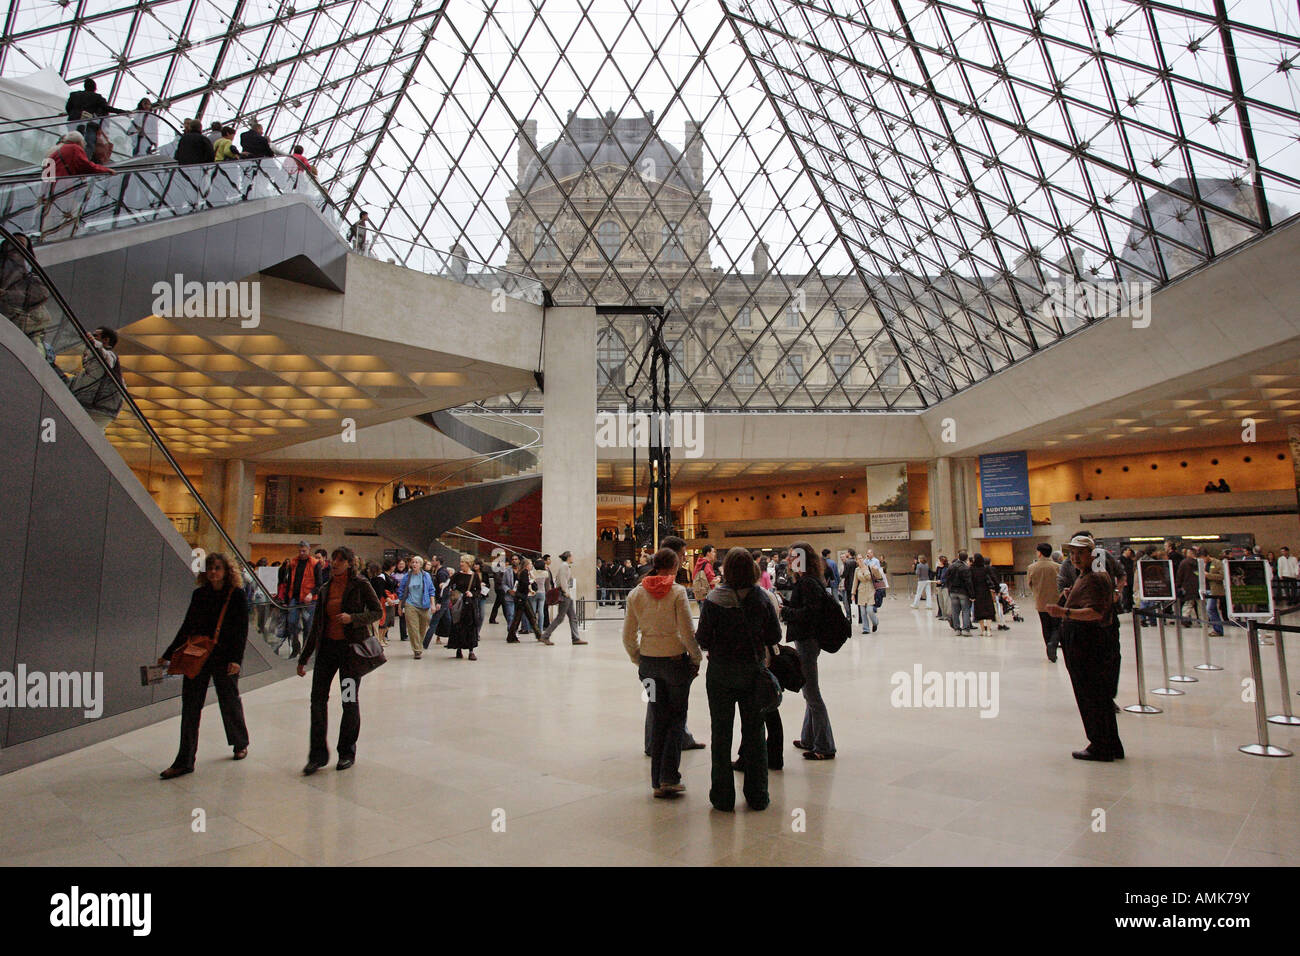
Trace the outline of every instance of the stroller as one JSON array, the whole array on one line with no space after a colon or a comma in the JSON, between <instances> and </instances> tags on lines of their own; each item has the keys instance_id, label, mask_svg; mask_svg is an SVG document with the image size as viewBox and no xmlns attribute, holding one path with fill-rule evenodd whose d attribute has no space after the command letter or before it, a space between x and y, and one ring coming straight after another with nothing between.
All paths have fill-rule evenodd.
<instances>
[{"instance_id":1,"label":"stroller","mask_svg":"<svg viewBox=\"0 0 1300 956\"><path fill-rule=\"evenodd\" d=\"M996 609L998 613L998 624L1000 629L1005 629L1005 617L1010 614L1012 621L1023 622L1024 618L1019 612L1018 606L1012 598L1007 584L1003 582L999 587L996 602Z\"/></svg>"}]
</instances>

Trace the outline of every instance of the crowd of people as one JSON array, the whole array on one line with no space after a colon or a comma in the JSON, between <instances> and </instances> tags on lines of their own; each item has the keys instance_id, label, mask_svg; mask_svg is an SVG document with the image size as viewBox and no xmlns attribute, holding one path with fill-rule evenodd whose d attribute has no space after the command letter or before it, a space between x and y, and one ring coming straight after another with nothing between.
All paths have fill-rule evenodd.
<instances>
[{"instance_id":1,"label":"crowd of people","mask_svg":"<svg viewBox=\"0 0 1300 956\"><path fill-rule=\"evenodd\" d=\"M613 568L630 587L616 589L625 612L621 639L643 688L646 709L644 750L650 758L650 785L656 799L683 795L680 764L683 750L704 748L687 727L690 690L707 656L706 684L712 753L709 802L722 812L735 810L737 772L744 774L742 791L749 808L762 811L769 803L768 773L784 769L784 731L779 708L782 690L799 691L806 700L800 734L791 744L810 762L836 759L836 744L819 676L823 654L837 651L850 631L855 606L863 634L875 634L889 581L886 561L871 550L834 553L800 542L769 555L734 547L723 558L708 544L691 560L681 537L666 537L659 550ZM404 557L363 566L346 547L327 553L301 541L296 556L256 571L264 584L273 577L277 602L286 608L277 626L270 626L269 600L221 554L210 554L182 626L160 662L168 662L196 634L212 634L216 646L202 671L184 681L180 750L164 779L193 771L200 712L209 682L215 684L228 743L241 760L250 743L236 686L252 607L260 635L296 657L299 676L314 657L309 756L303 773L315 773L329 760L325 732L330 684L338 674L344 710L337 747L339 770L353 765L360 725L359 680L348 646L372 636L388 647L396 634L419 660L433 643L476 661L483 624L505 619L508 644L528 632L544 646L567 620L572 643L580 646L571 553L534 558L497 550L489 563L465 553L450 567L438 555ZM1284 547L1277 556L1262 551L1214 554L1170 540L1165 546L1112 554L1081 529L1059 551L1044 542L1026 572L1049 661L1063 654L1088 744L1071 756L1092 762L1125 759L1116 719L1120 663L1119 614L1152 609L1132 596L1137 560L1170 560L1174 563L1178 613L1202 599L1214 634L1223 634L1223 558L1243 557L1272 562L1282 595L1300 590L1300 562ZM916 589L909 607L936 611L959 636L972 636L972 618L986 636L1008 616L1021 621L1007 586L983 555L960 551L955 558L915 556ZM738 756L732 759L736 715L741 723Z\"/></svg>"}]
</instances>

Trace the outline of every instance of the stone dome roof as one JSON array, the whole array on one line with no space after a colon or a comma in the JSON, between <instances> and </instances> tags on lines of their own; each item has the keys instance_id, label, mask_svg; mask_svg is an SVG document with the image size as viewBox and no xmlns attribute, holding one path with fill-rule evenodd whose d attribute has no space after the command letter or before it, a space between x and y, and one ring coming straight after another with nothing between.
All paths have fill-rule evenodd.
<instances>
[{"instance_id":1,"label":"stone dome roof","mask_svg":"<svg viewBox=\"0 0 1300 956\"><path fill-rule=\"evenodd\" d=\"M580 174L586 169L608 164L626 167L630 160L639 167L648 160L653 163L654 178L689 191L697 190L700 184L681 151L665 142L654 130L653 114L632 118L617 117L611 110L602 117L584 118L569 113L564 131L559 139L538 149L538 155L528 164L519 186L522 192L551 185L551 175L558 181ZM550 171L550 175L542 174L542 162Z\"/></svg>"}]
</instances>

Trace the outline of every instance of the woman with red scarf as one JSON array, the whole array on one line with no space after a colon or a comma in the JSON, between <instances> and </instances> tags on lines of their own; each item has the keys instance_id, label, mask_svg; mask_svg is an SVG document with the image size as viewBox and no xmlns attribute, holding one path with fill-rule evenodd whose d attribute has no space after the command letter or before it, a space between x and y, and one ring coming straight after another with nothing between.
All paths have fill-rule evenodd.
<instances>
[{"instance_id":1,"label":"woman with red scarf","mask_svg":"<svg viewBox=\"0 0 1300 956\"><path fill-rule=\"evenodd\" d=\"M699 672L702 653L696 641L685 588L675 582L678 561L676 552L666 546L654 554L651 572L629 593L623 632L624 647L638 670L652 713L651 746L651 780L654 796L660 798L675 797L686 790L680 781L680 759L691 684Z\"/></svg>"}]
</instances>

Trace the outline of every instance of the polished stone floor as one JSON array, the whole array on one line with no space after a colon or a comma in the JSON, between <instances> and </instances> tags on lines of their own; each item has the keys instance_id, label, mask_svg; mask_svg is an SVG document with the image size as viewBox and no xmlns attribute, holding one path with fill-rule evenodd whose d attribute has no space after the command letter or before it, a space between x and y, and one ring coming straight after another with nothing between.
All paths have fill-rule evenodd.
<instances>
[{"instance_id":1,"label":"polished stone floor","mask_svg":"<svg viewBox=\"0 0 1300 956\"><path fill-rule=\"evenodd\" d=\"M363 682L359 762L344 774L331 767L304 779L309 680L293 678L244 696L252 748L245 762L231 761L214 701L205 712L197 773L167 783L156 777L176 752L177 718L0 778L0 860L11 865L187 864L210 865L772 864L893 865L1290 865L1300 863L1300 760L1243 756L1236 747L1254 740L1253 708L1240 699L1248 668L1243 631L1214 642L1213 654L1226 670L1200 675L1183 697L1154 699L1164 714L1119 716L1128 759L1108 765L1075 761L1069 752L1084 743L1064 664L1046 661L1035 617L991 638L959 638L931 615L890 599L877 635L855 636L838 655L822 657L822 681L839 750L837 761L811 763L789 748L785 772L772 774L770 809L719 814L707 804L710 750L687 752L682 762L687 794L675 801L652 799L643 748L641 687L619 643L620 623L604 619L587 629L590 646L504 645L504 626L486 626L479 662L458 661L438 648L417 662L395 641L388 664ZM998 716L984 719L975 708L894 708L891 676L921 670L997 673ZM704 738L709 730L703 679L694 684L689 725ZM1130 632L1126 622L1121 704L1135 701ZM787 740L797 735L804 702L789 694L782 708ZM1272 648L1265 648L1266 689L1275 710L1278 692ZM1273 726L1273 742L1300 750L1300 731ZM1198 632L1189 635L1187 667L1200 661ZM1155 631L1147 630L1148 661L1160 665ZM204 811L205 832L195 832L196 810Z\"/></svg>"}]
</instances>

